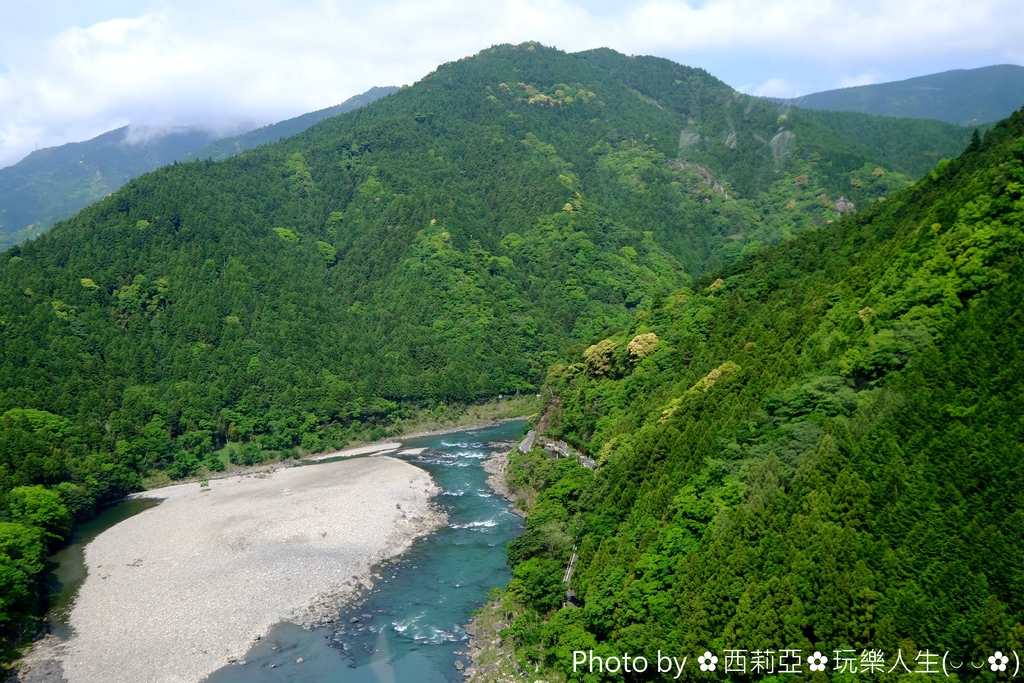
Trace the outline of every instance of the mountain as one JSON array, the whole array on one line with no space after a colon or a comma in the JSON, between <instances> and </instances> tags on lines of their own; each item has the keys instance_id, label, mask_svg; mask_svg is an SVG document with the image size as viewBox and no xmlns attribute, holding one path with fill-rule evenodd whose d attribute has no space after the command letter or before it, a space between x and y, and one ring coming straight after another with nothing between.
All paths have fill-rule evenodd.
<instances>
[{"instance_id":1,"label":"mountain","mask_svg":"<svg viewBox=\"0 0 1024 683\"><path fill-rule=\"evenodd\" d=\"M195 128L170 131L139 131L125 127L110 131L90 140L34 151L19 163L0 170L0 250L42 233L80 209L110 194L130 179L175 161L210 157L221 159L262 144L295 134L321 120L365 105L396 90L392 87L374 88L333 107L307 114L228 138L217 138L214 134Z\"/></svg>"},{"instance_id":2,"label":"mountain","mask_svg":"<svg viewBox=\"0 0 1024 683\"><path fill-rule=\"evenodd\" d=\"M185 159L189 160L211 158L215 160L221 160L266 143L275 142L303 131L319 121L348 112L371 103L398 90L395 85L385 87L374 87L363 93L352 97L335 106L302 115L231 137L220 138L186 155Z\"/></svg>"},{"instance_id":3,"label":"mountain","mask_svg":"<svg viewBox=\"0 0 1024 683\"><path fill-rule=\"evenodd\" d=\"M152 482L224 468L226 461L251 464L388 434L407 417L504 393L532 392L561 375L554 363L589 345L659 321L672 301L720 298L699 281L715 268L748 268L745 256L804 232L823 235L879 202L884 207L919 174L969 145L971 131L946 123L814 113L738 93L707 73L653 57L628 57L606 49L570 54L528 43L496 47L438 68L421 81L355 111L323 120L297 135L225 159L173 164L138 178L39 237L0 256L0 491L46 490L73 515ZM670 365L699 353L715 328L737 324L729 309L694 310L694 337L667 359ZM788 282L821 254L810 248L788 266L773 263L763 274L763 291L742 290L752 303ZM800 290L791 309L772 309L781 321L761 320L758 345L773 349L770 337L803 326ZM0 624L20 624L31 611L32 589L24 588ZM614 407L596 396L593 411Z\"/></svg>"},{"instance_id":4,"label":"mountain","mask_svg":"<svg viewBox=\"0 0 1024 683\"><path fill-rule=\"evenodd\" d=\"M938 120L966 126L974 126L1004 119L1024 105L1024 66L1004 64L965 70L954 70L893 82L845 88L807 95L789 100L792 104L811 109L866 113L874 115Z\"/></svg>"},{"instance_id":5,"label":"mountain","mask_svg":"<svg viewBox=\"0 0 1024 683\"><path fill-rule=\"evenodd\" d=\"M982 668L997 652L1019 652L1024 642L1024 551L1020 486L1024 478L1024 308L1024 109L998 125L956 160L943 162L915 185L825 230L810 230L650 301L631 324L564 356L547 372L549 407L538 428L597 460L593 471L568 458L553 461L540 449L512 458L510 479L529 510L526 533L508 546L514 576L497 609L520 666L531 677L606 681L586 666L574 670L574 651L614 657L647 655L651 670L626 680L655 680L654 655L659 651L691 660L707 650L734 665L737 680L759 679L752 657L783 649L827 653L830 667L918 667L945 652L950 662ZM574 603L566 606L563 574L575 549Z\"/></svg>"}]
</instances>

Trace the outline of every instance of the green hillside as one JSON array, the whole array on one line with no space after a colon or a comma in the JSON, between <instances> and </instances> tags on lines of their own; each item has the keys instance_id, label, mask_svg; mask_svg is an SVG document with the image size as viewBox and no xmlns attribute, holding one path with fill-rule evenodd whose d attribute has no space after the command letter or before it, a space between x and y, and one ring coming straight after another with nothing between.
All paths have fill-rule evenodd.
<instances>
[{"instance_id":1,"label":"green hillside","mask_svg":"<svg viewBox=\"0 0 1024 683\"><path fill-rule=\"evenodd\" d=\"M992 653L1024 650L1022 501L1018 485L1024 476L1024 346L1024 109L952 162L944 162L918 184L827 230L810 231L651 301L628 326L553 365L548 373L550 435L564 438L598 461L593 473L570 459L549 461L539 449L512 461L512 479L531 508L525 534L508 547L515 574L502 606L517 615L509 631L524 670L547 680L622 680L617 676L573 672L573 650L593 650L602 657L661 652L691 656L686 680L703 679L694 661L703 651L795 649L839 658L849 658L864 676L864 651L885 652L884 674L896 665L898 651L911 671L921 666L920 652L949 653L953 662L984 664ZM563 572L575 544L580 556L571 582L580 606L564 606ZM757 680L765 675L749 669L732 680ZM625 680L659 680L652 670Z\"/></svg>"},{"instance_id":2,"label":"green hillside","mask_svg":"<svg viewBox=\"0 0 1024 683\"><path fill-rule=\"evenodd\" d=\"M0 256L0 492L39 503L9 503L12 535L24 541L8 562L12 598L3 607L9 634L33 608L33 550L63 535L69 515L87 515L92 505L140 488L145 478L183 477L223 468L225 458L244 465L337 446L351 439L383 436L400 421L428 409L539 389L553 364L575 347L631 330L706 273L804 231L825 235L831 222L892 195L941 157L953 156L968 144L970 132L957 126L915 121L883 122L896 143L874 149L879 124L853 115L832 120L737 93L705 72L658 59L599 50L571 55L534 44L497 47L438 69L423 80L357 111L323 121L295 137L219 162L176 163L141 177L34 240ZM792 270L771 269L764 288L787 282Z\"/></svg>"},{"instance_id":3,"label":"green hillside","mask_svg":"<svg viewBox=\"0 0 1024 683\"><path fill-rule=\"evenodd\" d=\"M1003 119L1024 105L1024 66L1005 64L971 69L960 69L893 82L852 87L816 93L789 100L793 104L811 109L830 110L865 113L881 116L932 119L968 126L975 126Z\"/></svg>"}]
</instances>

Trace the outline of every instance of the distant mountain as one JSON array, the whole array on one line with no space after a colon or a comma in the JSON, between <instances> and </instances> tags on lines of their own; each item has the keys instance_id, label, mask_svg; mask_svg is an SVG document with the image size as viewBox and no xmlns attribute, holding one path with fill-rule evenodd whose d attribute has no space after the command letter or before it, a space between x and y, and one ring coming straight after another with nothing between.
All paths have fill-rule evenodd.
<instances>
[{"instance_id":1,"label":"distant mountain","mask_svg":"<svg viewBox=\"0 0 1024 683\"><path fill-rule=\"evenodd\" d=\"M1008 116L1024 105L1024 67L1006 64L966 70L954 70L894 82L838 89L807 95L787 101L805 108L866 113L875 115L931 119L964 125L975 125L997 121Z\"/></svg>"},{"instance_id":2,"label":"distant mountain","mask_svg":"<svg viewBox=\"0 0 1024 683\"><path fill-rule=\"evenodd\" d=\"M397 86L375 87L346 100L340 104L246 132L237 136L221 138L187 155L187 159L200 159L211 158L215 160L221 160L266 143L275 142L299 133L322 120L354 110L371 103L398 90Z\"/></svg>"},{"instance_id":3,"label":"distant mountain","mask_svg":"<svg viewBox=\"0 0 1024 683\"><path fill-rule=\"evenodd\" d=\"M140 136L137 131L125 126L88 140L34 151L19 163L0 170L0 251L48 230L52 225L113 192L131 179L174 161L205 158L223 159L259 145L293 135L326 118L356 109L395 91L397 87L375 87L364 93L350 98L341 104L227 138L221 138L197 128L185 128L148 136Z\"/></svg>"},{"instance_id":4,"label":"distant mountain","mask_svg":"<svg viewBox=\"0 0 1024 683\"><path fill-rule=\"evenodd\" d=\"M110 194L131 179L180 158L215 139L212 134L194 129L186 129L137 140L127 126L103 134L90 140L37 150L15 165L0 170L0 248L4 248L45 231L56 222L69 216L78 210Z\"/></svg>"}]
</instances>

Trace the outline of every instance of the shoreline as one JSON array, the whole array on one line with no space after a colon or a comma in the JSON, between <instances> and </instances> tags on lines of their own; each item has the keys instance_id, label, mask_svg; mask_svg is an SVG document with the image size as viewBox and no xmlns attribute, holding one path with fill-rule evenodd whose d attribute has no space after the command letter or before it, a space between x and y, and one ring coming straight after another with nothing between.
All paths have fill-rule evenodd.
<instances>
[{"instance_id":1,"label":"shoreline","mask_svg":"<svg viewBox=\"0 0 1024 683\"><path fill-rule=\"evenodd\" d=\"M507 418L500 418L472 424L404 434L372 442L362 443L335 451L308 455L296 461L297 463L316 462L336 458L347 458L362 455L374 455L398 451L400 455L404 446L404 440L442 435L459 432L489 428L516 421L529 419L526 416Z\"/></svg>"},{"instance_id":2,"label":"shoreline","mask_svg":"<svg viewBox=\"0 0 1024 683\"><path fill-rule=\"evenodd\" d=\"M528 415L515 417L497 418L468 424L415 432L406 434L395 435L381 440L362 443L342 449L331 454L312 454L301 459L297 462L325 459L329 457L347 457L346 452L351 450L373 448L399 443L396 448L400 448L403 440L443 435L458 432L489 428L512 422L529 419ZM378 452L387 449L379 448L380 449L364 452ZM355 455L359 453L351 453Z\"/></svg>"},{"instance_id":3,"label":"shoreline","mask_svg":"<svg viewBox=\"0 0 1024 683\"><path fill-rule=\"evenodd\" d=\"M314 468L281 468L270 473L234 474L201 487L194 482L142 492L131 496L162 499L161 504L108 529L86 547L87 575L68 618L74 633L66 642L51 636L36 642L19 662L15 680L78 683L158 682L197 683L223 665L242 660L250 647L276 623L287 620L309 628L336 620L339 609L371 585L374 568L405 551L415 540L447 523L433 499L440 492L426 471L388 456L326 462Z\"/></svg>"},{"instance_id":4,"label":"shoreline","mask_svg":"<svg viewBox=\"0 0 1024 683\"><path fill-rule=\"evenodd\" d=\"M336 458L348 458L360 455L377 455L398 450L402 447L402 440L427 437L486 428L522 420L528 420L530 416L525 416L496 418L479 422L397 435L371 442L358 442L335 451L310 454L297 459L282 460L277 462L246 466L234 466L222 472L210 472L204 477L194 476L131 494L110 503L112 505L146 494L185 484L198 483L204 479L210 482L239 477L268 475L307 463L316 462Z\"/></svg>"},{"instance_id":5,"label":"shoreline","mask_svg":"<svg viewBox=\"0 0 1024 683\"><path fill-rule=\"evenodd\" d=\"M482 422L475 422L464 425L459 425L437 429L421 431L408 434L404 434L392 438L404 438L409 439L437 435L441 435L463 431L468 431L492 427L511 422L529 419L530 415L524 415L520 416L489 419Z\"/></svg>"},{"instance_id":6,"label":"shoreline","mask_svg":"<svg viewBox=\"0 0 1024 683\"><path fill-rule=\"evenodd\" d=\"M199 477L131 494L120 501L143 498L161 501L160 509L180 489L201 491L203 496L227 483L273 481L275 477L309 469L296 466L317 463L317 472L322 467L358 462L372 462L396 453L404 453L405 440L487 428L529 418L522 416L490 419L470 424L418 431L368 443L362 443L334 452L314 454L301 459L239 468L216 474L207 479L208 487L199 488ZM432 518L427 527L411 535L393 552L367 558L360 572L338 589L316 596L304 609L280 615L256 634L252 633L238 653L226 656L220 665L240 661L253 643L261 638L274 623L289 620L307 628L331 623L343 606L358 598L372 585L374 568L396 558L409 547L415 539L433 532L444 524L443 514L434 505L435 490L428 498ZM47 635L33 643L15 663L10 681L26 683L69 683L63 665L74 637L66 641L52 635ZM503 481L509 453L497 452L481 464L488 475L488 486L511 504L514 514L523 516ZM87 579L98 571L86 555ZM75 598L72 611L78 604L85 587L84 583ZM73 678L70 682L99 680ZM427 476L423 470L407 465ZM190 679L166 679L184 682ZM351 459L360 455L371 457ZM331 462L320 461L339 458Z\"/></svg>"},{"instance_id":7,"label":"shoreline","mask_svg":"<svg viewBox=\"0 0 1024 683\"><path fill-rule=\"evenodd\" d=\"M498 495L509 503L513 513L522 518L526 519L526 512L518 507L518 500L506 482L507 469L510 461L511 450L507 452L497 452L482 462L481 467L488 473L487 484Z\"/></svg>"}]
</instances>

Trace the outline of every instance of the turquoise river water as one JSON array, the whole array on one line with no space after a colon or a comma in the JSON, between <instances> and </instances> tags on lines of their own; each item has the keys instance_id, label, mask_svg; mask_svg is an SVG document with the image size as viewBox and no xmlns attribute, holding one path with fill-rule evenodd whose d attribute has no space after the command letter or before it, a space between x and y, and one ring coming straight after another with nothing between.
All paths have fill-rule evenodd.
<instances>
[{"instance_id":1,"label":"turquoise river water","mask_svg":"<svg viewBox=\"0 0 1024 683\"><path fill-rule=\"evenodd\" d=\"M403 449L427 449L418 455L395 455L427 470L443 491L437 500L449 513L449 525L416 542L406 554L379 569L380 578L360 602L343 610L334 625L310 631L288 623L280 623L245 655L245 664L228 665L210 675L204 683L447 683L463 680L455 661L465 662L468 638L463 629L473 611L482 605L490 588L505 585L510 577L505 550L508 542L523 530L522 520L511 512L509 504L489 489L481 462L499 449L508 449L521 437L522 420L488 428L403 440ZM108 522L138 511L113 509Z\"/></svg>"}]
</instances>

